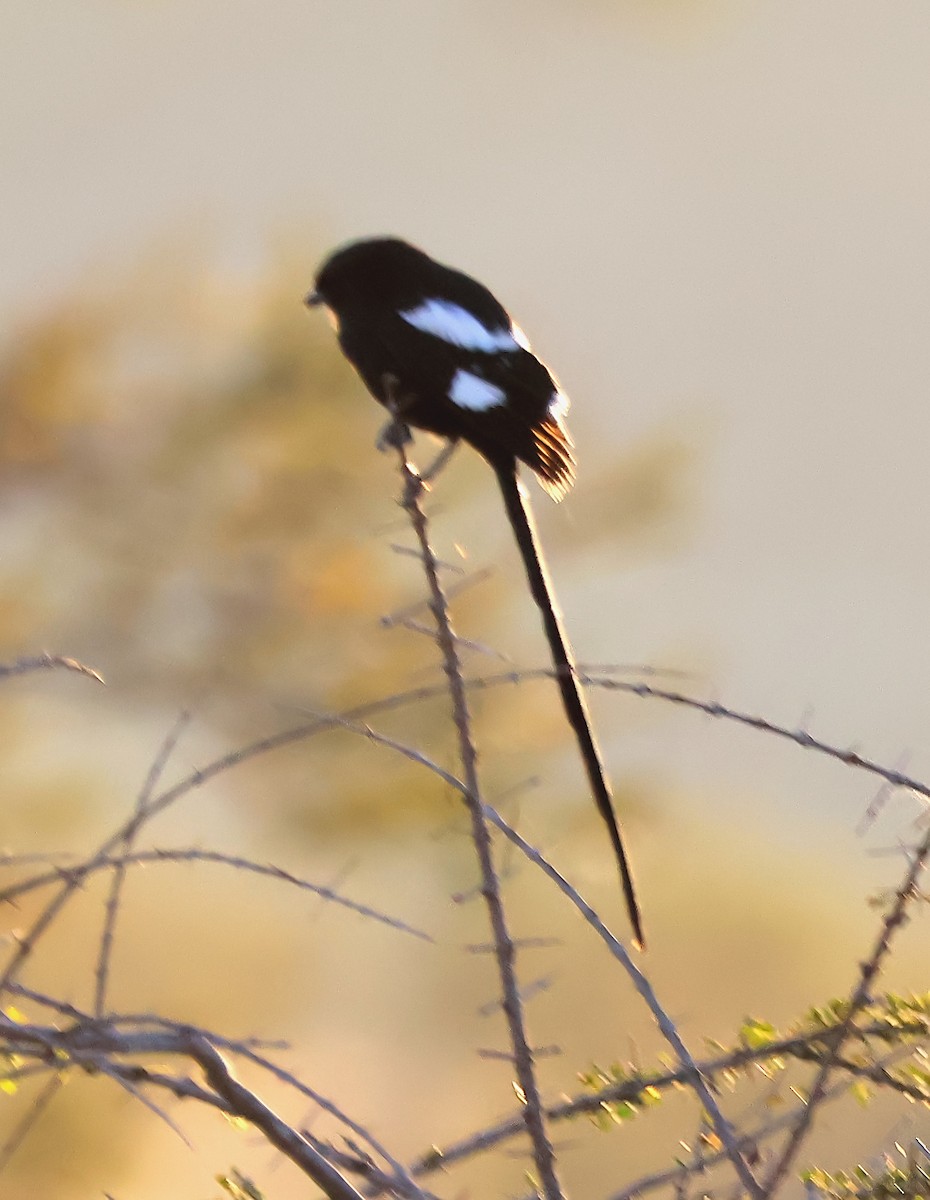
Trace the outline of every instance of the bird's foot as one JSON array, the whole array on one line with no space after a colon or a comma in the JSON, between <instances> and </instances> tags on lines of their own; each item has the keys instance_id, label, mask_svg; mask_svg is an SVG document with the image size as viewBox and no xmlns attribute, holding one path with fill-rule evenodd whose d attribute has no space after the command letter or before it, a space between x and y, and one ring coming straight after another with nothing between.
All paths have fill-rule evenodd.
<instances>
[{"instance_id":1,"label":"bird's foot","mask_svg":"<svg viewBox=\"0 0 930 1200\"><path fill-rule=\"evenodd\" d=\"M387 452L393 450L402 450L413 441L411 430L408 425L396 417L392 417L380 430L376 440L376 447L381 452Z\"/></svg>"}]
</instances>

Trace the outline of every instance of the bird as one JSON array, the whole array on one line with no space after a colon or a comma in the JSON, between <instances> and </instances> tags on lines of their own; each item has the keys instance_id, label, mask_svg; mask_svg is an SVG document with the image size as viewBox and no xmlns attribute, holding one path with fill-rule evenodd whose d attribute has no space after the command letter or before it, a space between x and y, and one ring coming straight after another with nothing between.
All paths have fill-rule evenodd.
<instances>
[{"instance_id":1,"label":"bird","mask_svg":"<svg viewBox=\"0 0 930 1200\"><path fill-rule=\"evenodd\" d=\"M396 237L372 237L352 241L333 250L319 268L305 304L327 309L342 351L373 397L403 426L428 431L454 445L461 441L473 446L494 471L523 562L532 596L540 611L566 716L575 734L593 797L609 832L636 945L645 949L644 925L630 861L615 811L611 789L537 532L528 494L520 479L518 463L528 466L553 501L564 499L576 479L576 457L565 419L570 401L548 366L534 353L525 334L490 290L470 275L439 262L411 243Z\"/></svg>"}]
</instances>

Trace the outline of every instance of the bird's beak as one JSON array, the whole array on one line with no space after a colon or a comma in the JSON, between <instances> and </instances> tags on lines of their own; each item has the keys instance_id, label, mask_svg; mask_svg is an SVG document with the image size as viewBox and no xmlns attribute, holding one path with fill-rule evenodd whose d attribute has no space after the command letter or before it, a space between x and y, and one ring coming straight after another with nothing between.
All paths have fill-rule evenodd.
<instances>
[{"instance_id":1,"label":"bird's beak","mask_svg":"<svg viewBox=\"0 0 930 1200\"><path fill-rule=\"evenodd\" d=\"M323 298L319 292L315 290L311 290L305 297L304 302L309 307L317 306L323 303Z\"/></svg>"}]
</instances>

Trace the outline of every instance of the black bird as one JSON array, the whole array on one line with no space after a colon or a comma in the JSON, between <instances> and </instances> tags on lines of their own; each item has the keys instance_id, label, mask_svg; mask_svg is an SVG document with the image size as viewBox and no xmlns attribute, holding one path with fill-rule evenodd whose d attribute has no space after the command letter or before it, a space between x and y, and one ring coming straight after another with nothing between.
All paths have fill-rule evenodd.
<instances>
[{"instance_id":1,"label":"black bird","mask_svg":"<svg viewBox=\"0 0 930 1200\"><path fill-rule=\"evenodd\" d=\"M619 867L627 907L637 943L645 945L641 916L629 862L613 807L611 792L537 536L527 496L518 478L518 461L527 464L553 499L562 500L574 482L576 466L572 442L564 421L569 402L552 373L530 348L527 339L492 293L473 278L438 262L403 240L392 238L358 240L336 250L322 265L306 304L326 306L332 315L341 348L375 399L393 411L396 420L454 441L465 440L494 468L526 570L533 597L541 612L566 713L576 736L596 803L607 825Z\"/></svg>"}]
</instances>

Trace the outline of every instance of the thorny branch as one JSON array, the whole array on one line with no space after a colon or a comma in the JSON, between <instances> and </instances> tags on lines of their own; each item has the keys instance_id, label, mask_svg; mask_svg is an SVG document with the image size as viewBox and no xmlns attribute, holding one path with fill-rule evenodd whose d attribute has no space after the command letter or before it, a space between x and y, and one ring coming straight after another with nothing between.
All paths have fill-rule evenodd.
<instances>
[{"instance_id":1,"label":"thorny branch","mask_svg":"<svg viewBox=\"0 0 930 1200\"><path fill-rule=\"evenodd\" d=\"M74 658L56 655L44 654L36 656L25 657L10 663L0 664L0 678L11 677L48 669L61 669L81 674L102 684L104 680L99 673L87 665Z\"/></svg>"},{"instance_id":2,"label":"thorny branch","mask_svg":"<svg viewBox=\"0 0 930 1200\"><path fill-rule=\"evenodd\" d=\"M166 1120L170 1119L140 1089L154 1089L248 1119L331 1196L343 1200L360 1196L341 1171L356 1173L373 1189L411 1197L422 1196L412 1178L487 1150L529 1127L542 1183L552 1198L561 1195L545 1124L638 1096L644 1089L683 1085L695 1088L712 1117L724 1149L694 1157L686 1172L702 1171L729 1158L747 1190L767 1197L776 1194L807 1136L819 1106L843 1093L849 1077L862 1077L926 1103L923 1088L886 1068L902 1050L893 1048L883 1062L864 1063L842 1052L846 1044L886 1034L885 1025L859 1021L890 952L893 936L905 922L930 854L930 831L916 849L837 1026L697 1063L686 1051L648 987L640 990L682 1060L679 1070L625 1081L543 1109L516 991L514 942L495 918L493 892L504 920L483 813L563 889L610 947L611 934L555 870L481 802L466 693L551 676L553 670L510 671L465 681L454 636L419 500L424 484L402 454L406 507L420 543L447 680L362 705L340 715L319 715L223 756L156 795L158 781L175 739L173 734L154 763L131 816L91 856L69 867L53 867L0 892L5 901L36 887L58 884L58 890L20 941L0 982L0 990L50 1006L71 1027L29 1025L0 1013L0 1047L13 1057L3 1078L15 1081L50 1072L40 1103L52 1102L66 1068L76 1068L112 1078ZM462 792L469 802L485 873L483 891L489 903L499 956L509 966L518 1026L513 1048L523 1103L518 1116L429 1155L408 1170L336 1106L263 1056L253 1045L151 1018L104 1017L112 937L126 870L145 861L214 861L283 879L341 903L352 903L270 866L207 851L135 850L132 845L142 827L192 790L241 763L338 726L364 735L428 768ZM97 966L94 1017L22 986L14 979L36 944L86 878L99 871L113 871L113 884ZM748 1132L730 1128L704 1081L741 1065L781 1053L814 1062L818 1069L805 1104ZM930 800L930 785L860 754L738 710L649 683L619 679L606 669L588 668L581 682L691 709L786 740ZM372 731L365 720L372 715L434 698L451 691L465 777L461 782L418 751ZM234 1077L225 1056L241 1056L317 1102L372 1149L347 1153L295 1130ZM0 679L57 667L100 680L96 672L73 659L44 655L0 665ZM786 1128L789 1133L761 1188L743 1169L745 1155ZM177 1055L199 1064L207 1083L147 1067L138 1059L148 1053ZM629 1197L682 1180L683 1167L637 1180L616 1196ZM0 1167L28 1132L42 1107L30 1112L0 1150ZM926 1035L919 1025L897 1029L901 1037ZM502 964L505 1008L513 1025L506 973ZM5 866L26 863L6 855ZM418 937L428 935L390 921ZM364 914L391 920L356 905ZM622 945L611 950L623 962Z\"/></svg>"},{"instance_id":3,"label":"thorny branch","mask_svg":"<svg viewBox=\"0 0 930 1200\"><path fill-rule=\"evenodd\" d=\"M661 1004L649 980L634 962L622 944L609 930L594 910L553 866L549 863L514 830L489 806L485 806L486 815L517 848L539 866L576 908L627 972L635 988L648 1007L661 1033L669 1043L686 1073L685 1082L692 1087L709 1115L712 1124L739 1178L751 1196L760 1197L762 1193L760 1186L739 1147L736 1137L699 1068L668 1013Z\"/></svg>"},{"instance_id":4,"label":"thorny branch","mask_svg":"<svg viewBox=\"0 0 930 1200\"><path fill-rule=\"evenodd\" d=\"M482 888L495 943L502 993L502 1004L509 1032L522 1109L542 1192L548 1200L560 1200L563 1196L552 1145L547 1133L532 1054L528 1038L516 970L516 951L509 929L493 859L492 843L483 808L469 705L457 645L439 573L439 567L428 536L426 518L419 500L426 485L406 456L403 426L394 420L394 432L404 490L401 503L410 518L419 545L437 630L437 638L449 687L465 785L464 797L471 817L472 837L481 870Z\"/></svg>"},{"instance_id":5,"label":"thorny branch","mask_svg":"<svg viewBox=\"0 0 930 1200\"><path fill-rule=\"evenodd\" d=\"M116 927L126 874L126 866L118 861L113 868L107 897L96 970L94 1013L99 1018L104 1015L110 963L112 956ZM153 761L145 781L136 801L135 816L141 820L152 795L170 757L190 719L189 713L182 713L164 741ZM133 842L140 827L138 823L123 840L122 849L127 854L131 851Z\"/></svg>"},{"instance_id":6,"label":"thorny branch","mask_svg":"<svg viewBox=\"0 0 930 1200\"><path fill-rule=\"evenodd\" d=\"M912 857L908 870L883 921L872 952L861 968L858 983L851 996L843 1020L829 1038L827 1053L818 1071L804 1107L766 1181L767 1194L773 1195L790 1167L812 1125L816 1112L822 1101L843 1046L851 1032L854 1019L869 1002L872 988L889 953L893 936L906 922L908 905L917 895L917 884L930 855L930 830L928 830Z\"/></svg>"}]
</instances>

